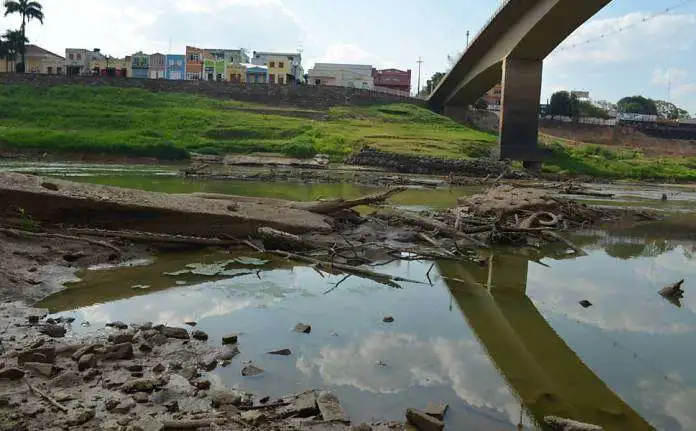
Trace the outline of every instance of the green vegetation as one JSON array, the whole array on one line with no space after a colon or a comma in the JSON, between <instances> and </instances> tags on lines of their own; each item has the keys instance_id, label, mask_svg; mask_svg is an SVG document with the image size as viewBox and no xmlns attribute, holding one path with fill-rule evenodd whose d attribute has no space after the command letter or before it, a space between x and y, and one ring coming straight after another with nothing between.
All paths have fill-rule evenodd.
<instances>
[{"instance_id":1,"label":"green vegetation","mask_svg":"<svg viewBox=\"0 0 696 431\"><path fill-rule=\"evenodd\" d=\"M338 160L365 144L388 151L457 158L478 157L488 155L496 139L493 135L473 130L423 108L404 104L396 104L367 107L343 107L330 109L328 120L312 120L295 116L293 111L231 101L224 101L177 93L152 93L144 90L94 86L58 86L46 88L23 84L0 86L0 145L14 149L43 151L112 154L158 158L164 160L182 160L190 151L209 154L269 152L307 158L317 153L326 153Z\"/></svg>"},{"instance_id":2,"label":"green vegetation","mask_svg":"<svg viewBox=\"0 0 696 431\"><path fill-rule=\"evenodd\" d=\"M562 144L558 141L552 141L545 144L552 152L552 157L544 166L544 170L549 173L585 175L604 178L621 179L651 180L656 179L682 181L696 181L696 157L664 158L647 158L639 151L631 149L614 149L592 144L571 146Z\"/></svg>"}]
</instances>

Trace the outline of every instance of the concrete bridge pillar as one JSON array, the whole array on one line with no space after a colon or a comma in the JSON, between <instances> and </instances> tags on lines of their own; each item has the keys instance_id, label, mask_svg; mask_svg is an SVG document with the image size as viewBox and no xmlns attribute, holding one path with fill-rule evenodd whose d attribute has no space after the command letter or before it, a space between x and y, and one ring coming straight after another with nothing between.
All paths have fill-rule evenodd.
<instances>
[{"instance_id":1,"label":"concrete bridge pillar","mask_svg":"<svg viewBox=\"0 0 696 431\"><path fill-rule=\"evenodd\" d=\"M539 104L541 93L543 60L539 59L528 60L506 57L503 62L501 114L500 119L499 148L501 159L522 160L527 168L538 169L545 154L538 146Z\"/></svg>"}]
</instances>

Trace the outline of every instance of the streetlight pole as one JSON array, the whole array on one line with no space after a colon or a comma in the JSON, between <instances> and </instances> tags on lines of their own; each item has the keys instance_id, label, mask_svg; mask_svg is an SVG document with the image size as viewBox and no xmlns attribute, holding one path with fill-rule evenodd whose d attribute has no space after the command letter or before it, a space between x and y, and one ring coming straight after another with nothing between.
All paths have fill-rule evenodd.
<instances>
[{"instance_id":1,"label":"streetlight pole","mask_svg":"<svg viewBox=\"0 0 696 431\"><path fill-rule=\"evenodd\" d=\"M467 49L469 45L469 40L470 32L468 29L466 32L466 45Z\"/></svg>"},{"instance_id":2,"label":"streetlight pole","mask_svg":"<svg viewBox=\"0 0 696 431\"><path fill-rule=\"evenodd\" d=\"M420 92L421 86L421 69L423 62L422 58L419 55L419 58L417 62L418 64L418 73L417 90L416 95L417 97Z\"/></svg>"}]
</instances>

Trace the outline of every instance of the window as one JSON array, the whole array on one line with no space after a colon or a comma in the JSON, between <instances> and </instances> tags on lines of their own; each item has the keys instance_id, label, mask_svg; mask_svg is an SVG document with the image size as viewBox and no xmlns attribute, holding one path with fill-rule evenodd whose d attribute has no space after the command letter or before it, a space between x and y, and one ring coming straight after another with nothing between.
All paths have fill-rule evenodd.
<instances>
[{"instance_id":1,"label":"window","mask_svg":"<svg viewBox=\"0 0 696 431\"><path fill-rule=\"evenodd\" d=\"M69 53L68 56L69 60L74 60L74 56L73 53Z\"/></svg>"},{"instance_id":2,"label":"window","mask_svg":"<svg viewBox=\"0 0 696 431\"><path fill-rule=\"evenodd\" d=\"M201 54L197 52L189 55L189 60L192 61L200 61L201 59Z\"/></svg>"},{"instance_id":3,"label":"window","mask_svg":"<svg viewBox=\"0 0 696 431\"><path fill-rule=\"evenodd\" d=\"M222 81L222 74L218 73L216 77L217 82L218 81Z\"/></svg>"},{"instance_id":4,"label":"window","mask_svg":"<svg viewBox=\"0 0 696 431\"><path fill-rule=\"evenodd\" d=\"M276 83L275 82L275 74L269 74L269 78L268 82L272 84Z\"/></svg>"},{"instance_id":5,"label":"window","mask_svg":"<svg viewBox=\"0 0 696 431\"><path fill-rule=\"evenodd\" d=\"M274 68L275 66L275 62L269 62L269 67Z\"/></svg>"},{"instance_id":6,"label":"window","mask_svg":"<svg viewBox=\"0 0 696 431\"><path fill-rule=\"evenodd\" d=\"M60 75L63 73L62 67L57 67L56 72L59 76Z\"/></svg>"},{"instance_id":7,"label":"window","mask_svg":"<svg viewBox=\"0 0 696 431\"><path fill-rule=\"evenodd\" d=\"M278 65L279 68L284 68L284 62L279 62Z\"/></svg>"},{"instance_id":8,"label":"window","mask_svg":"<svg viewBox=\"0 0 696 431\"><path fill-rule=\"evenodd\" d=\"M321 80L319 79L315 79L315 85L321 85Z\"/></svg>"},{"instance_id":9,"label":"window","mask_svg":"<svg viewBox=\"0 0 696 431\"><path fill-rule=\"evenodd\" d=\"M79 52L76 56L76 58L79 62L82 58L82 56Z\"/></svg>"},{"instance_id":10,"label":"window","mask_svg":"<svg viewBox=\"0 0 696 431\"><path fill-rule=\"evenodd\" d=\"M199 73L195 72L187 72L186 75L186 79L189 80L199 80L200 76L199 77Z\"/></svg>"},{"instance_id":11,"label":"window","mask_svg":"<svg viewBox=\"0 0 696 431\"><path fill-rule=\"evenodd\" d=\"M283 85L284 83L284 77L280 76L278 76L278 84Z\"/></svg>"}]
</instances>

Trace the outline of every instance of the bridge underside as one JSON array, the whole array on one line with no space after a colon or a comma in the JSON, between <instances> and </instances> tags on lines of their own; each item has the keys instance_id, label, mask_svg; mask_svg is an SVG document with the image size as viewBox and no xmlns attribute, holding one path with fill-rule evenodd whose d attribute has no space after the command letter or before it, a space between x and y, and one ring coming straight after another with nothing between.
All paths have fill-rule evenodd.
<instances>
[{"instance_id":1,"label":"bridge underside","mask_svg":"<svg viewBox=\"0 0 696 431\"><path fill-rule=\"evenodd\" d=\"M522 160L534 164L544 159L545 153L538 146L538 120L543 60L577 28L610 2L610 0L510 0L476 38L430 96L429 101L433 109L446 115L451 111L470 106L487 91L498 83L502 83L502 95L499 131L499 157L505 159Z\"/></svg>"}]
</instances>

